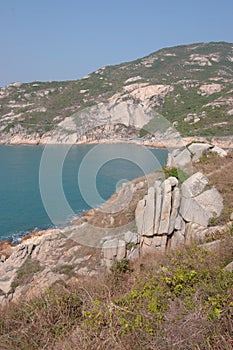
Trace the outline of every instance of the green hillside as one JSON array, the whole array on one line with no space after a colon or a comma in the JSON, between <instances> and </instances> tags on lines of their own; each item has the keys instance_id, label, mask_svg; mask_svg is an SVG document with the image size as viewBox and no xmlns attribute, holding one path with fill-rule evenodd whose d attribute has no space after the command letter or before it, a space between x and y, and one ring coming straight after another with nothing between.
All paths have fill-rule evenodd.
<instances>
[{"instance_id":1,"label":"green hillside","mask_svg":"<svg viewBox=\"0 0 233 350\"><path fill-rule=\"evenodd\" d=\"M180 46L162 49L143 58L113 66L104 67L80 80L75 81L19 83L12 84L0 90L0 133L13 135L19 133L23 130L30 135L36 131L41 135L55 128L57 124L64 119L85 108L103 102L108 102L110 98L116 94L121 94L121 101L134 98L134 103L144 103L143 98L139 99L125 94L123 87L139 83L139 90L142 86L165 85L170 86L169 93L161 97L151 95L149 99L150 107L165 116L182 134L187 136L192 135L209 136L213 135L224 136L233 135L233 44L222 42L217 43L211 42Z\"/></svg>"}]
</instances>

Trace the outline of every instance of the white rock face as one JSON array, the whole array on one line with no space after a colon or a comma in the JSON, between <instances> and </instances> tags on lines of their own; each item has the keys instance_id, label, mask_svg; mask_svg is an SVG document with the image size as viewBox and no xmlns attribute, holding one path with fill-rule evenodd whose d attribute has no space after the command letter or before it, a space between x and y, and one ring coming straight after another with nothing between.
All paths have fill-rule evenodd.
<instances>
[{"instance_id":1,"label":"white rock face","mask_svg":"<svg viewBox=\"0 0 233 350\"><path fill-rule=\"evenodd\" d=\"M209 222L212 217L218 217L223 209L223 201L222 197L218 191L214 188L204 191L205 188L208 183L208 179L200 173L196 173L188 179L183 183L181 189L182 195L180 209L180 214L184 219L185 221L197 223L203 226L207 227Z\"/></svg>"},{"instance_id":2,"label":"white rock face","mask_svg":"<svg viewBox=\"0 0 233 350\"><path fill-rule=\"evenodd\" d=\"M187 147L189 151L193 154L192 161L194 162L198 161L205 151L209 150L211 147L211 145L210 144L202 143L192 143L191 145Z\"/></svg>"},{"instance_id":3,"label":"white rock face","mask_svg":"<svg viewBox=\"0 0 233 350\"><path fill-rule=\"evenodd\" d=\"M146 198L146 205L144 209L144 227L143 234L147 236L153 236L154 234L154 220L155 202L155 196L154 187L150 187L148 190L148 194Z\"/></svg>"},{"instance_id":4,"label":"white rock face","mask_svg":"<svg viewBox=\"0 0 233 350\"><path fill-rule=\"evenodd\" d=\"M206 95L208 96L221 91L222 90L222 86L223 85L214 83L212 84L205 84L201 86L200 87L200 92L202 96L206 96Z\"/></svg>"},{"instance_id":5,"label":"white rock face","mask_svg":"<svg viewBox=\"0 0 233 350\"><path fill-rule=\"evenodd\" d=\"M178 150L174 151L168 155L168 159L167 164L168 167L175 167L181 169L189 174L192 173L192 160L190 151L186 148L183 150Z\"/></svg>"},{"instance_id":6,"label":"white rock face","mask_svg":"<svg viewBox=\"0 0 233 350\"><path fill-rule=\"evenodd\" d=\"M172 234L175 228L176 219L178 215L178 209L179 211L181 197L180 193L180 189L177 187L173 190L172 195L172 207L171 212L169 225L168 234Z\"/></svg>"},{"instance_id":7,"label":"white rock face","mask_svg":"<svg viewBox=\"0 0 233 350\"><path fill-rule=\"evenodd\" d=\"M209 181L206 176L199 172L197 172L191 176L182 184L181 189L182 193L182 197L188 198L192 198L197 196L203 192L206 186L209 182Z\"/></svg>"},{"instance_id":8,"label":"white rock face","mask_svg":"<svg viewBox=\"0 0 233 350\"><path fill-rule=\"evenodd\" d=\"M170 167L176 167L181 169L185 171L190 174L192 173L192 162L197 162L203 156L204 152L215 152L222 157L226 156L227 152L219 147L211 145L212 144L197 142L193 142L183 150L175 150L171 153L168 156L167 166Z\"/></svg>"},{"instance_id":9,"label":"white rock face","mask_svg":"<svg viewBox=\"0 0 233 350\"><path fill-rule=\"evenodd\" d=\"M163 182L162 187L162 192L163 198L161 211L160 224L158 232L158 234L162 235L163 234L167 234L169 229L170 216L171 210L171 196L172 188L171 183L169 179L167 179Z\"/></svg>"},{"instance_id":10,"label":"white rock face","mask_svg":"<svg viewBox=\"0 0 233 350\"><path fill-rule=\"evenodd\" d=\"M145 199L143 199L138 202L135 213L135 219L138 232L139 235L142 235L144 231L144 214L145 202L146 204Z\"/></svg>"},{"instance_id":11,"label":"white rock face","mask_svg":"<svg viewBox=\"0 0 233 350\"><path fill-rule=\"evenodd\" d=\"M127 243L137 244L138 242L138 235L135 233L130 231L126 231L128 232L125 232L124 237L124 241Z\"/></svg>"},{"instance_id":12,"label":"white rock face","mask_svg":"<svg viewBox=\"0 0 233 350\"><path fill-rule=\"evenodd\" d=\"M211 152L217 153L220 157L224 157L227 156L227 151L224 150L217 146L214 146L211 150Z\"/></svg>"},{"instance_id":13,"label":"white rock face","mask_svg":"<svg viewBox=\"0 0 233 350\"><path fill-rule=\"evenodd\" d=\"M160 181L156 181L154 186L155 190L155 209L154 226L154 234L158 234L160 222L161 213L162 199L162 190L161 186L162 182Z\"/></svg>"}]
</instances>

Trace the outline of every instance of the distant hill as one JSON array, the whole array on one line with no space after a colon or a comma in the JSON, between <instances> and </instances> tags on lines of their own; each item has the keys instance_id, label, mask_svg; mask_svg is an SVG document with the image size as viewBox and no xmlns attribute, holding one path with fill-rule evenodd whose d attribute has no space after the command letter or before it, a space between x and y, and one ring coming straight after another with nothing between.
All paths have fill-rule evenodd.
<instances>
[{"instance_id":1,"label":"distant hill","mask_svg":"<svg viewBox=\"0 0 233 350\"><path fill-rule=\"evenodd\" d=\"M143 58L113 66L104 67L80 80L75 81L49 82L15 83L0 89L0 136L1 142L10 143L27 139L37 143L50 138L55 129L56 139L63 143L68 140L77 141L82 133L88 128L94 130L92 137L109 132L111 137L118 131L121 136L127 136L127 132L137 137L145 135L144 129L153 129L153 120L156 111L162 115L184 136L226 136L233 135L233 44L222 42L192 44L162 49ZM112 124L118 124L116 128L108 128ZM62 128L62 132L57 132L58 128Z\"/></svg>"}]
</instances>

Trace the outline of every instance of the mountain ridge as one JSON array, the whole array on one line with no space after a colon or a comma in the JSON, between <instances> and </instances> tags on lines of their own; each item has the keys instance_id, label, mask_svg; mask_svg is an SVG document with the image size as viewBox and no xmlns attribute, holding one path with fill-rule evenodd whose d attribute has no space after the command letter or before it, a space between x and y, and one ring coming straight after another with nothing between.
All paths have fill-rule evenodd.
<instances>
[{"instance_id":1,"label":"mountain ridge","mask_svg":"<svg viewBox=\"0 0 233 350\"><path fill-rule=\"evenodd\" d=\"M21 143L25 140L32 143L71 143L80 141L85 142L90 141L90 129L94 140L98 141L99 137L113 139L123 135L113 127L109 132L109 125L117 125L122 124L132 133L131 128L137 128L133 132L135 138L144 137L148 134L154 135L157 130L155 126L158 115L162 115L168 126L175 129L183 136L190 137L199 136L208 137L233 135L233 100L232 96L233 88L233 44L224 42L212 42L208 43L196 43L164 48L136 60L112 66L105 66L79 80L23 83L14 83L0 89L0 131L1 143Z\"/></svg>"}]
</instances>

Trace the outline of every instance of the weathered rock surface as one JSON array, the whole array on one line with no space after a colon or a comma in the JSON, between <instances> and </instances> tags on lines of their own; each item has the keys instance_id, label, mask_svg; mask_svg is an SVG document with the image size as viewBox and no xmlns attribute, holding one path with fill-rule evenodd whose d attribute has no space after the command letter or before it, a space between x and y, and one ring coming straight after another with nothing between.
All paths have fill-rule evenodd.
<instances>
[{"instance_id":1,"label":"weathered rock surface","mask_svg":"<svg viewBox=\"0 0 233 350\"><path fill-rule=\"evenodd\" d=\"M181 169L189 174L193 173L192 172L192 162L198 162L205 152L212 152L216 153L220 156L223 157L227 155L227 152L219 147L211 144L200 142L192 142L192 143L185 148L186 149L181 149L175 150L171 153L169 154L167 164L168 167L176 167Z\"/></svg>"},{"instance_id":2,"label":"weathered rock surface","mask_svg":"<svg viewBox=\"0 0 233 350\"><path fill-rule=\"evenodd\" d=\"M181 169L189 174L193 173L192 172L192 159L190 151L186 148L182 150L176 150L171 153L169 153L168 157L167 166L170 167L176 167L180 169Z\"/></svg>"},{"instance_id":3,"label":"weathered rock surface","mask_svg":"<svg viewBox=\"0 0 233 350\"><path fill-rule=\"evenodd\" d=\"M48 287L50 287L54 282L67 281L72 277L78 278L82 271L81 269L86 268L86 275L95 273L97 267L96 260L99 251L87 247L83 247L62 234L60 230L56 229L50 230L42 236L32 236L21 244L12 248L13 252L4 262L0 264L0 302L5 303L10 301L16 302L22 298L31 298L40 294Z\"/></svg>"},{"instance_id":4,"label":"weathered rock surface","mask_svg":"<svg viewBox=\"0 0 233 350\"><path fill-rule=\"evenodd\" d=\"M223 201L222 197L218 191L214 188L204 191L205 188L208 183L208 179L200 173L196 173L189 178L182 184L181 189L182 195L181 200L180 213L184 220L188 222L192 222L197 223L203 226L207 226L210 219L219 216L223 208Z\"/></svg>"},{"instance_id":5,"label":"weathered rock surface","mask_svg":"<svg viewBox=\"0 0 233 350\"><path fill-rule=\"evenodd\" d=\"M83 216L80 222L61 229L48 230L46 234L38 234L25 238L22 244L15 246L3 242L0 247L0 303L6 303L10 301L16 302L22 298L30 298L39 294L54 283L61 282L65 283L72 279L84 276L95 276L104 267L110 268L115 261L120 261L125 258L132 260L138 259L142 255L155 252L162 254L167 250L174 250L194 242L201 244L213 232L213 228L208 227L210 220L219 216L223 207L222 198L219 192L214 187L208 188L208 179L199 172L189 177L181 186L176 177L170 177L162 181L161 174L149 174L146 180L139 179L122 186L105 205L106 213L101 213L100 209L92 209ZM128 226L128 222L122 226L113 228L117 221L121 221L124 216L115 216L115 209L121 211L125 201L130 196L134 203L131 210L135 213L135 221L138 232L133 232L136 227ZM194 145L191 149L200 155L200 149ZM206 249L213 249L210 243ZM92 247L102 247L101 251ZM132 215L131 211L126 213Z\"/></svg>"},{"instance_id":6,"label":"weathered rock surface","mask_svg":"<svg viewBox=\"0 0 233 350\"><path fill-rule=\"evenodd\" d=\"M215 187L206 189L209 181L202 173L198 172L189 177L180 187L177 179L173 177L168 178L162 182L156 181L154 187L150 187L148 193L138 204L135 213L135 219L142 248L142 250L153 250L157 248L164 251L167 249L173 250L182 245L188 245L195 241L201 244L209 230L207 227L211 219L219 216L223 208L223 201L222 197ZM154 221L154 229L152 235L151 224Z\"/></svg>"},{"instance_id":7,"label":"weathered rock surface","mask_svg":"<svg viewBox=\"0 0 233 350\"><path fill-rule=\"evenodd\" d=\"M193 154L192 161L194 162L198 161L205 151L208 151L211 147L211 145L209 144L203 143L192 143L191 145L186 148Z\"/></svg>"},{"instance_id":8,"label":"weathered rock surface","mask_svg":"<svg viewBox=\"0 0 233 350\"><path fill-rule=\"evenodd\" d=\"M126 242L123 240L117 238L113 238L115 239L107 240L103 243L102 250L103 255L104 263L108 269L111 267L114 262L115 261L119 261L126 257Z\"/></svg>"}]
</instances>

